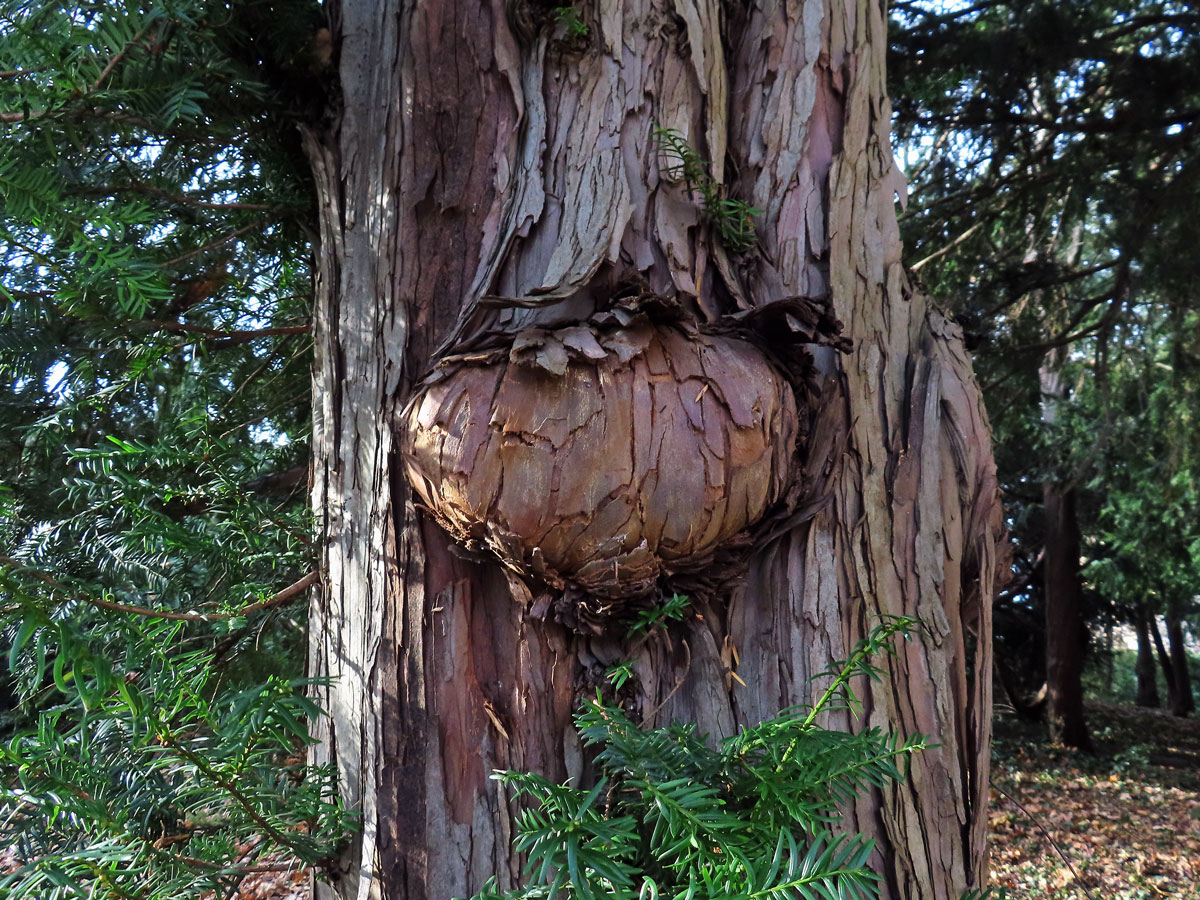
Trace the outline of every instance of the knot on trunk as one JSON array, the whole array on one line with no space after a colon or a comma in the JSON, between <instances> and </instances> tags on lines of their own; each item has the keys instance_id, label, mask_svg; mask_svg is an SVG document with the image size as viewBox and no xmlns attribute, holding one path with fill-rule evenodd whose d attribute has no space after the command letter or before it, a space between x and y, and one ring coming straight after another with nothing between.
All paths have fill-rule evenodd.
<instances>
[{"instance_id":1,"label":"knot on trunk","mask_svg":"<svg viewBox=\"0 0 1200 900\"><path fill-rule=\"evenodd\" d=\"M724 334L704 333L686 318L661 315L669 305L658 301L641 310L616 306L579 325L519 332L507 347L444 359L406 405L401 424L401 448L409 481L435 520L470 551L488 551L525 582L556 589L555 616L569 625L601 630L604 622L644 603L662 577L698 573L715 561L728 569L729 547L748 544L746 532L788 491L802 425L795 384L796 350L786 369L728 325ZM538 611L544 614L551 605L548 594ZM533 597L517 583L518 595Z\"/></svg>"}]
</instances>

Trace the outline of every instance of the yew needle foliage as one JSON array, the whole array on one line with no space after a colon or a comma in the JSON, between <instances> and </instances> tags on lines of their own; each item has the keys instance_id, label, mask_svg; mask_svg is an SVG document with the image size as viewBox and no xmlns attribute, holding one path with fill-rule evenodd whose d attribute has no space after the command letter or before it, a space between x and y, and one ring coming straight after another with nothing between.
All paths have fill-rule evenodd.
<instances>
[{"instance_id":1,"label":"yew needle foliage","mask_svg":"<svg viewBox=\"0 0 1200 900\"><path fill-rule=\"evenodd\" d=\"M331 770L306 768L303 759L315 715L301 672L304 585L313 565L310 516L303 501L309 424L308 336L313 193L299 149L299 126L316 106L325 74L312 50L323 21L316 3L200 0L59 3L0 0L0 644L0 845L6 850L0 897L28 900L226 898L249 872L321 862L334 855L351 822L338 800Z\"/></svg>"},{"instance_id":2,"label":"yew needle foliage","mask_svg":"<svg viewBox=\"0 0 1200 900\"><path fill-rule=\"evenodd\" d=\"M677 898L681 900L778 898L782 900L862 900L878 896L878 876L867 867L874 843L862 835L836 834L841 808L862 791L884 787L904 778L907 758L929 745L919 733L905 737L871 727L855 733L831 731L818 724L827 712L858 707L849 682L859 676L877 679L881 673L871 660L881 653L894 653L892 638L917 626L913 619L895 618L877 626L849 657L823 674L829 685L814 706L789 710L714 744L690 723L643 731L620 708L598 700L586 703L574 718L584 745L591 750L598 779L591 789L556 783L534 773L499 772L494 776L527 804L518 815L515 847L526 856L526 886L505 892L493 878L475 900L549 900L559 895L574 898Z\"/></svg>"},{"instance_id":3,"label":"yew needle foliage","mask_svg":"<svg viewBox=\"0 0 1200 900\"><path fill-rule=\"evenodd\" d=\"M704 214L725 247L736 253L747 252L755 246L758 238L752 219L762 214L761 210L744 201L728 197L724 187L712 176L712 166L675 128L655 127L653 137L658 144L665 162L664 171L669 177L682 180L689 194L698 194Z\"/></svg>"},{"instance_id":4,"label":"yew needle foliage","mask_svg":"<svg viewBox=\"0 0 1200 900\"><path fill-rule=\"evenodd\" d=\"M0 880L0 896L14 900L60 900L101 897L170 900L227 893L264 861L321 864L351 823L339 802L332 769L305 769L302 756L317 709L305 696L303 679L273 678L249 689L221 688L211 651L187 651L183 622L152 621L103 629L123 633L123 660L119 667L86 649L39 640L38 665L53 653L53 683L60 696L38 715L34 727L18 731L0 750L6 780L0 786L0 844L15 847L21 866Z\"/></svg>"}]
</instances>

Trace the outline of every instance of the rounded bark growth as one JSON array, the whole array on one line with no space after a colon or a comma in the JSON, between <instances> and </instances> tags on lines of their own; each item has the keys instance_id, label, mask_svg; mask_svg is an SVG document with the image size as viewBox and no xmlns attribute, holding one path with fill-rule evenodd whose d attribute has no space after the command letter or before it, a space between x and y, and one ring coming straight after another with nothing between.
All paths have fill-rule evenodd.
<instances>
[{"instance_id":1,"label":"rounded bark growth","mask_svg":"<svg viewBox=\"0 0 1200 900\"><path fill-rule=\"evenodd\" d=\"M615 309L587 325L521 332L507 352L476 361L450 362L415 395L405 409L401 444L409 480L442 526L471 549L489 548L508 568L556 588L574 588L608 601L650 594L660 576L703 568L719 545L758 521L785 490L798 433L797 406L789 380L753 345L737 338L703 334L685 323L662 325Z\"/></svg>"}]
</instances>

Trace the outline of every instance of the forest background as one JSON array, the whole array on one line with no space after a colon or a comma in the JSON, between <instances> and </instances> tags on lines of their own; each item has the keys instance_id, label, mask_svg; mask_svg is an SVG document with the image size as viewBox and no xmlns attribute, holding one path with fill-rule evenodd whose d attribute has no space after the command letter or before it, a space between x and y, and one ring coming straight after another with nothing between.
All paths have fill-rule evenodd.
<instances>
[{"instance_id":1,"label":"forest background","mask_svg":"<svg viewBox=\"0 0 1200 900\"><path fill-rule=\"evenodd\" d=\"M327 860L352 818L337 805L331 772L305 770L302 749L315 710L303 694L304 593L316 580L307 497L313 194L297 126L319 115L333 76L320 7L308 2L223 4L191 0L167 4L0 4L0 294L0 589L5 623L3 837L30 860L71 852L72 864L27 871L24 897L96 877L110 861L128 862L130 833L161 855L179 834L177 812L227 794L223 821L188 835L188 853L155 870L160 897L228 887L246 876ZM910 181L901 222L909 270L964 329L987 403L1014 548L1012 579L996 600L997 697L1014 714L1065 747L1098 749L1084 696L1187 715L1195 711L1200 580L1200 261L1200 12L1194 3L1100 2L893 3L889 66L898 155ZM587 26L564 5L556 25L565 35Z\"/></svg>"}]
</instances>

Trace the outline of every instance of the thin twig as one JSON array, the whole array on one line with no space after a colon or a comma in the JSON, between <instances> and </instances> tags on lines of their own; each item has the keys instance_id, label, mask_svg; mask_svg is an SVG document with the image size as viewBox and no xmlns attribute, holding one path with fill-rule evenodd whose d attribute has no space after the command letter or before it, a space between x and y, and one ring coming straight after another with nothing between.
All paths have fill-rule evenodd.
<instances>
[{"instance_id":1,"label":"thin twig","mask_svg":"<svg viewBox=\"0 0 1200 900\"><path fill-rule=\"evenodd\" d=\"M682 639L681 642L686 653L686 661L683 672L679 677L673 687L662 700L643 715L643 721L650 721L670 700L681 687L685 681L690 670L692 662L692 656L690 648L686 639Z\"/></svg>"},{"instance_id":2,"label":"thin twig","mask_svg":"<svg viewBox=\"0 0 1200 900\"><path fill-rule=\"evenodd\" d=\"M117 185L110 185L106 187L83 190L76 193L92 196L102 196L119 192L131 192L156 197L180 205L197 208L215 210L282 211L283 207L257 203L222 203L205 201L194 199L182 194L175 194L134 180L131 184Z\"/></svg>"},{"instance_id":3,"label":"thin twig","mask_svg":"<svg viewBox=\"0 0 1200 900\"><path fill-rule=\"evenodd\" d=\"M78 594L78 599L101 608L147 617L181 621L222 621L245 616L282 605L321 581L320 573L313 570L297 581L279 591L270 598L250 604L233 613L188 613L169 610L160 610L120 603ZM47 573L31 567L19 560L0 554L0 565L24 571L37 580L62 593L73 593L68 586Z\"/></svg>"},{"instance_id":4,"label":"thin twig","mask_svg":"<svg viewBox=\"0 0 1200 900\"><path fill-rule=\"evenodd\" d=\"M234 426L224 432L219 436L219 440L224 440L241 429L248 427L268 418L278 412L288 409L309 394L309 388L305 389L291 396L285 401L275 405L274 409L269 409L251 419Z\"/></svg>"},{"instance_id":5,"label":"thin twig","mask_svg":"<svg viewBox=\"0 0 1200 900\"><path fill-rule=\"evenodd\" d=\"M163 266L171 266L221 245L247 232L265 224L266 220L259 219L200 247L187 252L178 257L165 261Z\"/></svg>"},{"instance_id":6,"label":"thin twig","mask_svg":"<svg viewBox=\"0 0 1200 900\"><path fill-rule=\"evenodd\" d=\"M282 863L244 866L240 865L225 865L191 857L183 856L176 854L171 854L171 858L178 861L194 867L219 870L224 873L242 875L261 873L274 873L295 871L297 867L292 864Z\"/></svg>"},{"instance_id":7,"label":"thin twig","mask_svg":"<svg viewBox=\"0 0 1200 900\"><path fill-rule=\"evenodd\" d=\"M166 610L157 610L109 601L97 598L85 597L86 602L105 609L143 616L184 621L220 621L247 616L252 613L282 605L307 589L320 581L320 574L314 570L266 600L247 605L235 613L185 613Z\"/></svg>"},{"instance_id":8,"label":"thin twig","mask_svg":"<svg viewBox=\"0 0 1200 900\"><path fill-rule=\"evenodd\" d=\"M190 832L146 842L153 850L174 861L198 868L221 871L225 873L243 875L292 871L296 869L295 864L284 863L251 865L244 864L240 861L233 864L225 864L172 852L166 849L168 844L189 841L196 833ZM243 854L242 859L247 858Z\"/></svg>"},{"instance_id":9,"label":"thin twig","mask_svg":"<svg viewBox=\"0 0 1200 900\"><path fill-rule=\"evenodd\" d=\"M152 23L147 23L106 65L90 89L90 93L96 92L101 86L108 76L124 57L129 49L140 41L152 25Z\"/></svg>"},{"instance_id":10,"label":"thin twig","mask_svg":"<svg viewBox=\"0 0 1200 900\"><path fill-rule=\"evenodd\" d=\"M160 733L159 740L164 744L193 765L212 782L232 796L258 826L278 843L299 854L302 849L289 836L272 825L257 809L248 797L231 781L225 778L208 764L204 759L187 747L177 742L172 733Z\"/></svg>"},{"instance_id":11,"label":"thin twig","mask_svg":"<svg viewBox=\"0 0 1200 900\"><path fill-rule=\"evenodd\" d=\"M910 266L910 271L916 272L930 262L939 258L952 250L981 228L984 223L980 221L966 230L955 239L937 251Z\"/></svg>"},{"instance_id":12,"label":"thin twig","mask_svg":"<svg viewBox=\"0 0 1200 900\"><path fill-rule=\"evenodd\" d=\"M1039 819L1035 816L1018 800L993 781L991 786L999 793L1015 805L1042 833L1070 870L1080 887L1091 900L1096 899L1062 848Z\"/></svg>"},{"instance_id":13,"label":"thin twig","mask_svg":"<svg viewBox=\"0 0 1200 900\"><path fill-rule=\"evenodd\" d=\"M47 110L31 110L27 112L23 111L19 112L6 112L0 113L0 122L15 123L28 121L39 118L47 114Z\"/></svg>"},{"instance_id":14,"label":"thin twig","mask_svg":"<svg viewBox=\"0 0 1200 900\"><path fill-rule=\"evenodd\" d=\"M147 321L146 325L157 329L174 332L241 341L251 340L261 337L301 334L311 333L311 325L267 327L262 329L242 330L226 330L175 322L159 321Z\"/></svg>"}]
</instances>

